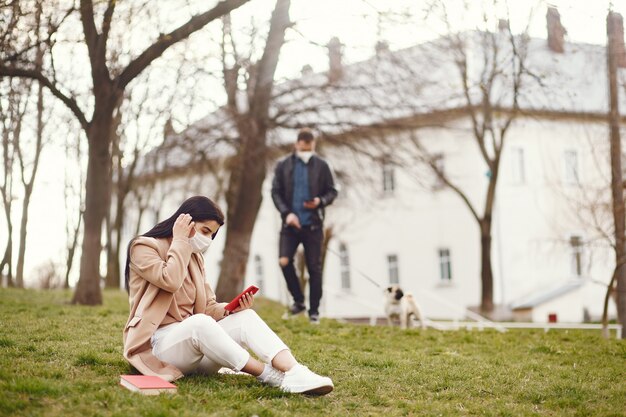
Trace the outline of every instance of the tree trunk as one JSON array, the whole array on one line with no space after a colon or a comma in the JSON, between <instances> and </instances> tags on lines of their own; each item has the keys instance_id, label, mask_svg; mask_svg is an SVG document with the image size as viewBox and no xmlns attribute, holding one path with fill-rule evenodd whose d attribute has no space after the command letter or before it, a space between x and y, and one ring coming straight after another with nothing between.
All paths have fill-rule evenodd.
<instances>
[{"instance_id":1,"label":"tree trunk","mask_svg":"<svg viewBox=\"0 0 626 417\"><path fill-rule=\"evenodd\" d=\"M12 273L12 226L9 222L8 233L7 246L1 263L0 264L0 275L4 274L6 268L6 277L7 281L6 283L7 287L13 287L15 284Z\"/></svg>"},{"instance_id":2,"label":"tree trunk","mask_svg":"<svg viewBox=\"0 0 626 417\"><path fill-rule=\"evenodd\" d=\"M25 178L24 167L25 163L21 162L22 172L22 181L24 185L24 197L22 211L22 217L20 227L20 236L16 276L16 283L19 288L24 288L24 268L27 234L27 228L29 216L29 208L39 164L41 153L43 146L44 122L43 118L44 116L43 85L39 84L37 97L37 133L35 153L30 179L26 182ZM39 52L37 61L40 66L41 60L41 52ZM23 161L23 154L19 152L19 158Z\"/></svg>"},{"instance_id":3,"label":"tree trunk","mask_svg":"<svg viewBox=\"0 0 626 417\"><path fill-rule=\"evenodd\" d=\"M608 307L611 296L614 290L614 284L616 276L616 270L614 270L612 277L606 291L605 296L603 307L603 311L601 323L602 323L602 336L607 340L610 336L608 325Z\"/></svg>"},{"instance_id":4,"label":"tree trunk","mask_svg":"<svg viewBox=\"0 0 626 417\"><path fill-rule=\"evenodd\" d=\"M97 305L102 304L100 265L102 229L110 201L111 189L111 129L113 125L113 113L118 104L121 95L113 92L106 97L100 90L100 94L96 93L96 104L94 112L94 118L90 125L87 133L89 145L88 150L88 165L86 183L84 220L84 228L79 279L72 302L87 305Z\"/></svg>"},{"instance_id":5,"label":"tree trunk","mask_svg":"<svg viewBox=\"0 0 626 417\"><path fill-rule=\"evenodd\" d=\"M128 183L130 179L129 177L123 178L123 167L119 162L117 176L118 180L117 187L117 193L115 201L115 215L110 226L109 239L109 243L107 246L107 271L106 288L120 288L121 278L120 260L122 229L124 221L125 211L125 204L127 197L130 192Z\"/></svg>"},{"instance_id":6,"label":"tree trunk","mask_svg":"<svg viewBox=\"0 0 626 417\"><path fill-rule=\"evenodd\" d=\"M491 247L492 243L491 228L491 219L483 219L480 224L481 228L481 282L482 286L481 295L481 311L487 313L493 311L493 277L491 257Z\"/></svg>"},{"instance_id":7,"label":"tree trunk","mask_svg":"<svg viewBox=\"0 0 626 417\"><path fill-rule=\"evenodd\" d=\"M15 284L17 288L24 288L24 266L26 246L28 215L30 199L32 192L32 188L26 190L23 202L22 209L22 216L20 224L20 231L18 251L18 257L16 269Z\"/></svg>"},{"instance_id":8,"label":"tree trunk","mask_svg":"<svg viewBox=\"0 0 626 417\"><path fill-rule=\"evenodd\" d=\"M226 197L228 208L228 222L226 242L216 294L217 300L229 300L238 294L243 286L250 247L251 236L262 199L262 188L265 177L268 154L267 149L267 124L276 68L286 29L291 23L289 17L290 0L277 0L271 19L269 32L263 54L257 66L255 76L250 77L248 87L249 111L243 114L239 113L233 91L226 90L229 95L229 109L235 120L240 138L240 146L238 154L231 160L229 185Z\"/></svg>"},{"instance_id":9,"label":"tree trunk","mask_svg":"<svg viewBox=\"0 0 626 417\"><path fill-rule=\"evenodd\" d=\"M120 244L121 228L117 227L117 221L115 221L110 233L110 242L107 246L107 273L105 283L105 288L120 288L120 262L119 258L120 250Z\"/></svg>"},{"instance_id":10,"label":"tree trunk","mask_svg":"<svg viewBox=\"0 0 626 417\"><path fill-rule=\"evenodd\" d=\"M334 236L334 229L332 225L324 228L324 235L323 239L321 259L322 271L322 277L325 267L325 263L328 251L329 246Z\"/></svg>"},{"instance_id":11,"label":"tree trunk","mask_svg":"<svg viewBox=\"0 0 626 417\"><path fill-rule=\"evenodd\" d=\"M66 269L64 281L64 288L69 289L70 287L69 282L69 278L73 263L75 252L77 246L80 227L82 220L83 214L82 210L79 214L79 219L76 228L74 229L74 233L71 246L68 249L68 254L66 262Z\"/></svg>"},{"instance_id":12,"label":"tree trunk","mask_svg":"<svg viewBox=\"0 0 626 417\"><path fill-rule=\"evenodd\" d=\"M247 137L242 138L242 154L233 161L227 196L228 212L227 219L228 223L227 234L218 284L216 290L216 296L218 300L224 301L232 299L242 290L246 272L246 268L250 249L250 242L256 219L262 200L262 187L266 174L266 157L265 132L259 132L255 123L251 123Z\"/></svg>"},{"instance_id":13,"label":"tree trunk","mask_svg":"<svg viewBox=\"0 0 626 417\"><path fill-rule=\"evenodd\" d=\"M115 111L111 130L112 158L112 171L114 166L114 174L110 175L115 178L115 204L109 203L107 214L107 243L106 247L107 261L107 269L105 283L105 288L120 288L120 273L119 250L121 234L121 223L123 218L124 208L124 202L128 192L127 187L128 178L125 178L124 168L122 165L123 156L120 147L121 138L117 131L122 121L122 114L119 108Z\"/></svg>"},{"instance_id":14,"label":"tree trunk","mask_svg":"<svg viewBox=\"0 0 626 417\"><path fill-rule=\"evenodd\" d=\"M610 11L607 20L607 31L608 35L607 52L610 106L609 118L610 134L611 180L611 188L612 194L615 242L615 278L617 282L617 307L618 319L624 329L626 329L626 250L624 239L624 234L626 229L625 208L623 189L623 173L621 163L622 154L621 149L619 103L619 95L617 77L617 33L617 20L622 18L618 15ZM626 339L626 332L622 330L622 338Z\"/></svg>"}]
</instances>

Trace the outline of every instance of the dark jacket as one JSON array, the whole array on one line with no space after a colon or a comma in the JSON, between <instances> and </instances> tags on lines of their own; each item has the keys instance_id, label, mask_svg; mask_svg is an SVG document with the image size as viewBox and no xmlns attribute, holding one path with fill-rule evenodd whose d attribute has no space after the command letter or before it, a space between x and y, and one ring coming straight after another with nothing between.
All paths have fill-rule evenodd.
<instances>
[{"instance_id":1,"label":"dark jacket","mask_svg":"<svg viewBox=\"0 0 626 417\"><path fill-rule=\"evenodd\" d=\"M321 225L324 219L324 207L331 204L337 195L332 173L328 163L321 158L314 154L309 161L307 165L309 182L309 191L311 198L320 197L320 204L313 214L312 218L313 224ZM292 205L294 184L293 183L294 168L297 156L293 153L278 162L276 166L272 186L272 198L276 207L280 213L284 223L287 214L293 212Z\"/></svg>"}]
</instances>

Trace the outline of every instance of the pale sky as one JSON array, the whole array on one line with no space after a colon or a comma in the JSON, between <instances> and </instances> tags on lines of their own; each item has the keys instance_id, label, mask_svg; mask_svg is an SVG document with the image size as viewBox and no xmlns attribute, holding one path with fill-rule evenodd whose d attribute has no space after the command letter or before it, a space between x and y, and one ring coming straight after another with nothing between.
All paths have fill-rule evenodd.
<instances>
[{"instance_id":1,"label":"pale sky","mask_svg":"<svg viewBox=\"0 0 626 417\"><path fill-rule=\"evenodd\" d=\"M424 17L426 1L411 0L293 0L290 15L297 27L287 34L288 43L282 49L278 73L281 78L297 76L304 64L310 65L317 71L324 71L329 63L324 46L332 36L337 36L344 45L344 62L349 63L365 59L373 54L375 42L381 38L389 43L392 50L399 49L436 37L447 30L437 12L432 12L426 21L408 19L407 15ZM26 266L26 277L37 266L49 258L63 265L65 256L65 210L63 202L63 170L59 169L59 162L64 160L64 150L59 146L50 146L45 151L31 206ZM556 0L550 1L508 0L512 32L520 32L527 23L533 6L536 10L530 21L529 29L531 36L546 38L545 12L547 3L558 7L562 22L568 32L567 41L604 44L606 40L605 20L610 0ZM479 4L492 4L492 1L472 0L470 10L464 10L462 0L448 0L446 6L452 27L456 30L472 29L481 26L482 14ZM242 20L249 19L251 14L258 19L268 19L274 0L254 0L239 11ZM612 1L614 10L626 16L626 1ZM391 12L394 18L393 22L379 20L376 10ZM1 244L5 243L6 226L3 216L0 224ZM506 7L500 7L497 18L506 18ZM200 110L192 115L191 120L204 116ZM21 199L15 202L16 211L20 209ZM16 229L19 221L16 216L14 222ZM17 230L13 239L17 243Z\"/></svg>"}]
</instances>

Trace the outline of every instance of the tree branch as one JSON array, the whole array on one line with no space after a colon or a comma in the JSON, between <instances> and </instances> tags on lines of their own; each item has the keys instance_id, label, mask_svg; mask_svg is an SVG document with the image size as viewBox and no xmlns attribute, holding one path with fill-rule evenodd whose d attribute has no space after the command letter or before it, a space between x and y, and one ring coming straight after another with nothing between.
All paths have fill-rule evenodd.
<instances>
[{"instance_id":1,"label":"tree branch","mask_svg":"<svg viewBox=\"0 0 626 417\"><path fill-rule=\"evenodd\" d=\"M107 8L104 14L103 22L102 27L102 37L107 40L111 27L112 18L116 4L116 0L109 0Z\"/></svg>"},{"instance_id":2,"label":"tree branch","mask_svg":"<svg viewBox=\"0 0 626 417\"><path fill-rule=\"evenodd\" d=\"M17 68L9 68L0 65L0 77L6 76L9 77L16 77L36 80L46 87L52 94L63 102L72 112L77 118L80 123L82 128L87 131L89 127L89 123L84 114L74 99L64 94L47 78L40 72L35 70L29 70Z\"/></svg>"},{"instance_id":3,"label":"tree branch","mask_svg":"<svg viewBox=\"0 0 626 417\"><path fill-rule=\"evenodd\" d=\"M94 19L93 2L90 0L80 0L80 11L86 43L92 63L94 62L96 54L98 35Z\"/></svg>"},{"instance_id":4,"label":"tree branch","mask_svg":"<svg viewBox=\"0 0 626 417\"><path fill-rule=\"evenodd\" d=\"M435 161L436 160L421 144L413 132L410 134L410 141L419 152L418 158L420 159L428 165L439 179L445 183L445 185L455 192L464 202L475 219L480 224L482 220L471 202L465 193L457 186L451 182L447 176L437 165Z\"/></svg>"},{"instance_id":5,"label":"tree branch","mask_svg":"<svg viewBox=\"0 0 626 417\"><path fill-rule=\"evenodd\" d=\"M128 65L117 78L117 82L118 88L124 88L152 62L161 56L165 50L177 42L187 37L200 29L213 20L226 14L249 1L250 0L223 0L212 9L200 15L194 16L186 23L168 34L160 36L158 40L132 61Z\"/></svg>"},{"instance_id":6,"label":"tree branch","mask_svg":"<svg viewBox=\"0 0 626 417\"><path fill-rule=\"evenodd\" d=\"M254 93L254 103L251 103L251 110L263 118L267 117L273 84L274 77L282 44L284 43L285 31L291 24L289 16L290 0L277 0L275 8L272 14L270 28L262 57L259 64Z\"/></svg>"},{"instance_id":7,"label":"tree branch","mask_svg":"<svg viewBox=\"0 0 626 417\"><path fill-rule=\"evenodd\" d=\"M46 44L51 45L53 37L57 34L57 30L60 26L72 13L76 11L76 9L73 5L63 16L58 23L54 24L55 25L50 24L51 27L48 31L47 38L38 41L25 47L24 49L15 52L9 56L4 59L5 62L10 62L17 61L20 56L33 49L41 47L41 45Z\"/></svg>"}]
</instances>

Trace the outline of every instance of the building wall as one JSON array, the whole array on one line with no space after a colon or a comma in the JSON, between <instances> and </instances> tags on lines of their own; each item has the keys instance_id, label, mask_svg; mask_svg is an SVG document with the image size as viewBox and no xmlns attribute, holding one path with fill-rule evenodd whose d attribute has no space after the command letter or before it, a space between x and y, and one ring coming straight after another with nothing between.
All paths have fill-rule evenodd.
<instances>
[{"instance_id":1,"label":"building wall","mask_svg":"<svg viewBox=\"0 0 626 417\"><path fill-rule=\"evenodd\" d=\"M583 292L579 289L566 294L563 296L540 305L532 309L532 322L544 323L549 321L548 317L551 314L557 314L557 322L572 323L583 322L584 317Z\"/></svg>"},{"instance_id":2,"label":"building wall","mask_svg":"<svg viewBox=\"0 0 626 417\"><path fill-rule=\"evenodd\" d=\"M460 198L449 189L434 189L435 179L411 154L409 134L390 137L404 166L395 168L395 191L383 193L382 163L338 149L324 148L326 157L345 181L340 182L340 197L327 210L327 223L334 231L325 266L321 314L328 317L368 317L383 315L382 289L389 285L388 255L397 255L400 286L414 294L428 318L463 318L465 307L478 305L480 301L480 250L478 225ZM605 127L598 123L527 118L516 121L510 130L501 166L493 228L494 302L505 305L519 298L571 279L597 280L601 283L610 280L613 262L611 251L591 225L586 206L610 196L606 185L608 171ZM466 119L445 128L422 129L418 133L421 143L434 153L443 153L445 170L455 184L466 192L480 215L483 210L488 170L481 158ZM272 174L271 170L264 185L264 197L254 231L245 284L261 282L262 295L286 304L290 302L278 263L278 237L280 218L272 203L270 193ZM207 276L212 286L216 283L225 233L221 231L207 256ZM603 297L592 293L567 302L572 312L581 311L580 302L595 316L601 312ZM572 251L569 240L573 233L592 243L582 250L582 273L577 277L572 268ZM580 185L565 182L564 151L577 151ZM211 182L202 178L169 180L174 189L200 182L196 193L211 195ZM342 288L340 260L338 256L341 243L349 252L350 288ZM448 283L440 278L439 249L450 250L452 278ZM172 210L183 200L183 191L163 195L162 207ZM513 170L518 148L523 150L524 174L521 179Z\"/></svg>"}]
</instances>

